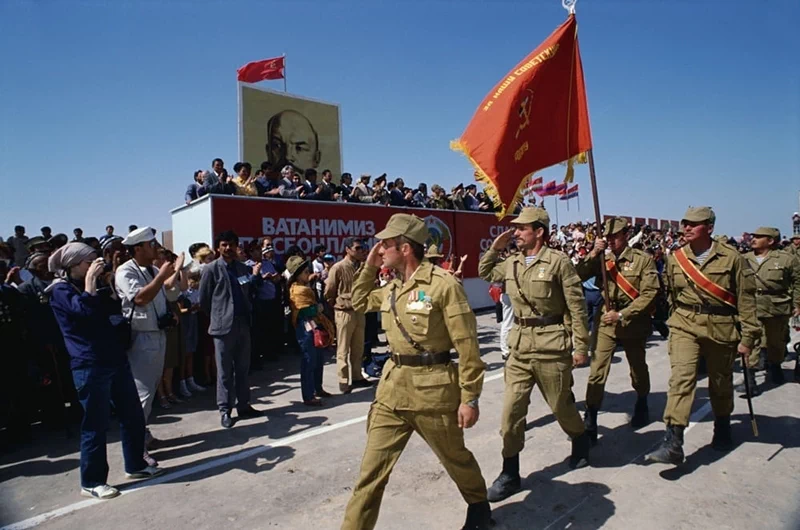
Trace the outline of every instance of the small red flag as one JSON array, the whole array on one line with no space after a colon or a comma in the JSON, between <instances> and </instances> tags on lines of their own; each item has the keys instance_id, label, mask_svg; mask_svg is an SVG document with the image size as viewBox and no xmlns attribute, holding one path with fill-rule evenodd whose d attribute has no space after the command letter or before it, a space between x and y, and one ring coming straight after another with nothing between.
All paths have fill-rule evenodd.
<instances>
[{"instance_id":1,"label":"small red flag","mask_svg":"<svg viewBox=\"0 0 800 530\"><path fill-rule=\"evenodd\" d=\"M278 57L249 63L237 69L237 80L249 83L254 83L265 80L275 80L284 78L284 65L285 57Z\"/></svg>"},{"instance_id":2,"label":"small red flag","mask_svg":"<svg viewBox=\"0 0 800 530\"><path fill-rule=\"evenodd\" d=\"M536 171L571 159L592 147L588 110L577 35L577 23L573 14L564 23L502 79L483 100L460 139L451 142L451 148L465 154L476 170L475 175L485 186L485 190L500 207L498 218L504 217L510 207L518 201L527 178Z\"/></svg>"}]
</instances>

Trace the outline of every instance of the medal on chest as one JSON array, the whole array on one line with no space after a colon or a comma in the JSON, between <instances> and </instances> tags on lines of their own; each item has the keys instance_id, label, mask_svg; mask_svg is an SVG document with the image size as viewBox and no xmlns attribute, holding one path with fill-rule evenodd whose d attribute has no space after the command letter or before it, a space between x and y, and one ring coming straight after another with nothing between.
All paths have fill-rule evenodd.
<instances>
[{"instance_id":1,"label":"medal on chest","mask_svg":"<svg viewBox=\"0 0 800 530\"><path fill-rule=\"evenodd\" d=\"M540 266L538 270L538 274L537 277L538 279L542 279L545 277L546 267L544 266Z\"/></svg>"}]
</instances>

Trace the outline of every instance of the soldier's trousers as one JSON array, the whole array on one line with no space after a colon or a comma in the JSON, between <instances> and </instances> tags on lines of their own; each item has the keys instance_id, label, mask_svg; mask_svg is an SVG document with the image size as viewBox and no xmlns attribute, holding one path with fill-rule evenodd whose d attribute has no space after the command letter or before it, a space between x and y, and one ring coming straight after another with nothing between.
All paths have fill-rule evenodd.
<instances>
[{"instance_id":1,"label":"soldier's trousers","mask_svg":"<svg viewBox=\"0 0 800 530\"><path fill-rule=\"evenodd\" d=\"M777 364L782 363L785 355L790 316L786 315L759 319L762 326L762 337L759 343L753 349L748 359L748 366L752 368L756 367L759 361L760 351L761 347L766 347L767 353L767 358L770 363Z\"/></svg>"},{"instance_id":2,"label":"soldier's trousers","mask_svg":"<svg viewBox=\"0 0 800 530\"><path fill-rule=\"evenodd\" d=\"M337 349L336 354L338 383L347 385L363 379L362 372L362 364L364 351L365 333L365 317L364 313L336 310L335 317L337 340Z\"/></svg>"},{"instance_id":3,"label":"soldier's trousers","mask_svg":"<svg viewBox=\"0 0 800 530\"><path fill-rule=\"evenodd\" d=\"M597 346L591 359L591 365L586 394L586 406L599 409L603 400L605 386L609 373L617 343L617 339L610 331L614 329L609 326L600 326L598 334ZM630 368L630 375L632 386L639 396L647 396L650 391L650 380L648 367L645 358L646 337L639 338L619 338L626 354Z\"/></svg>"},{"instance_id":4,"label":"soldier's trousers","mask_svg":"<svg viewBox=\"0 0 800 530\"><path fill-rule=\"evenodd\" d=\"M671 369L667 402L663 419L665 424L680 426L688 426L693 401L695 394L697 378L697 364L700 356L705 357L708 374L710 400L715 417L728 416L733 412L733 368L737 353L737 343L721 344L706 338L696 337L677 329L671 329L668 345Z\"/></svg>"},{"instance_id":5,"label":"soldier's trousers","mask_svg":"<svg viewBox=\"0 0 800 530\"><path fill-rule=\"evenodd\" d=\"M512 457L523 450L525 439L526 417L534 384L538 386L563 431L572 438L579 436L584 433L584 424L577 410L572 392L572 358L567 354L561 358L544 360L533 358L528 354L524 354L514 351L506 362L504 375L505 379L504 402L501 424L501 434L503 441L502 457L507 458Z\"/></svg>"},{"instance_id":6,"label":"soldier's trousers","mask_svg":"<svg viewBox=\"0 0 800 530\"><path fill-rule=\"evenodd\" d=\"M346 510L342 530L367 530L375 527L378 517L384 490L394 466L413 432L417 432L434 452L468 504L486 501L486 486L478 464L472 453L465 447L463 431L458 425L457 412L432 412L394 411L375 401L370 409L367 425L367 443L361 466L360 475Z\"/></svg>"}]
</instances>

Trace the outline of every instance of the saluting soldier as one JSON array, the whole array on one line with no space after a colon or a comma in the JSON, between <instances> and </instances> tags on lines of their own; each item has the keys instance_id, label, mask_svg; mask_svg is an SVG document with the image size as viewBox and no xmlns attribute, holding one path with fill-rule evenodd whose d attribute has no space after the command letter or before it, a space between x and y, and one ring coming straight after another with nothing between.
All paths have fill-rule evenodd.
<instances>
[{"instance_id":1,"label":"saluting soldier","mask_svg":"<svg viewBox=\"0 0 800 530\"><path fill-rule=\"evenodd\" d=\"M464 444L463 429L472 427L479 418L478 399L482 389L485 366L479 355L476 318L470 307L463 287L448 273L424 260L424 245L429 235L423 220L413 215L396 213L389 219L386 228L374 236L381 241L374 246L353 285L352 300L354 310L364 312L381 311L383 324L392 354L385 366L367 422L367 442L359 478L346 511L342 529L373 529L377 521L383 492L393 468L413 432L418 432L438 457L468 505L465 530L488 529L491 523L491 510L486 497L486 486L477 461ZM381 288L375 288L375 276L382 265L395 270L400 277ZM451 363L451 351L454 347L458 356L458 364Z\"/></svg>"},{"instance_id":2,"label":"saluting soldier","mask_svg":"<svg viewBox=\"0 0 800 530\"><path fill-rule=\"evenodd\" d=\"M572 450L568 466L573 469L588 465L590 441L576 407L572 390L572 368L587 363L588 336L587 317L580 278L565 253L547 248L549 220L547 212L541 208L527 207L511 222L516 227L498 236L479 262L479 276L488 282L504 282L514 311L514 325L508 336L510 355L505 365L505 392L501 423L503 470L488 490L488 499L492 502L503 500L521 489L519 470L519 454L524 447L526 418L532 389L537 385L564 432L572 439ZM501 249L505 249L513 236L520 253L499 263ZM570 321L575 352L571 355L572 345L565 321Z\"/></svg>"},{"instance_id":3,"label":"saluting soldier","mask_svg":"<svg viewBox=\"0 0 800 530\"><path fill-rule=\"evenodd\" d=\"M689 207L682 220L686 244L669 255L664 273L671 310L669 321L670 332L668 345L671 368L668 397L664 415L666 434L661 446L646 457L652 461L678 465L684 461L684 430L688 424L696 387L698 358L705 357L708 375L710 400L715 418L712 448L726 452L732 448L730 417L733 407L732 373L737 354L749 355L761 334L756 314L755 283L754 272L736 248L722 242L711 240L716 217L711 207Z\"/></svg>"},{"instance_id":4,"label":"saluting soldier","mask_svg":"<svg viewBox=\"0 0 800 530\"><path fill-rule=\"evenodd\" d=\"M632 385L638 396L631 421L631 427L640 428L649 423L648 395L650 391L650 378L645 356L646 342L651 333L651 313L659 288L658 275L654 260L647 253L628 247L628 224L626 219L617 217L606 220L604 227L604 239L597 239L591 252L575 266L582 281L601 276L601 267L605 267L607 272L609 298L602 316L594 355L591 360L591 368L586 393L586 411L584 419L586 430L593 444L597 441L597 415L603 399L605 386L611 366L611 361L618 342L622 343L628 360ZM607 246L611 253L604 253Z\"/></svg>"},{"instance_id":5,"label":"saluting soldier","mask_svg":"<svg viewBox=\"0 0 800 530\"><path fill-rule=\"evenodd\" d=\"M781 239L778 228L762 227L751 233L751 252L744 255L755 272L757 315L762 327L762 338L759 345L754 348L748 360L751 395L759 394L753 371L759 363L761 344L767 348L767 367L773 384L781 385L785 380L781 365L784 359L790 317L800 315L800 260L786 252L775 250L775 244Z\"/></svg>"}]
</instances>

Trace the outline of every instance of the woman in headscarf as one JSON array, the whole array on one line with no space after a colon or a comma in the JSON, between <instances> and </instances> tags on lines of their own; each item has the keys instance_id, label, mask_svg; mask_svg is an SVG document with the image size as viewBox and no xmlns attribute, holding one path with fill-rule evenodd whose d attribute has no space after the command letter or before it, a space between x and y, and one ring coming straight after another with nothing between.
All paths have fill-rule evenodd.
<instances>
[{"instance_id":1,"label":"woman in headscarf","mask_svg":"<svg viewBox=\"0 0 800 530\"><path fill-rule=\"evenodd\" d=\"M98 292L97 281L104 271L103 258L98 258L94 249L82 243L73 242L58 249L49 257L48 266L55 278L46 291L50 297L50 305L61 329L67 350L70 356L73 379L84 414L81 426L81 445L80 470L82 495L102 499L109 499L119 495L119 490L107 484L106 434L110 419L110 405L112 401L119 420L126 476L137 479L149 478L162 474L163 470L147 466L143 458L144 450L145 426L144 418L130 366L125 355L124 332L126 322L120 320L120 303L112 298L110 288Z\"/></svg>"}]
</instances>

